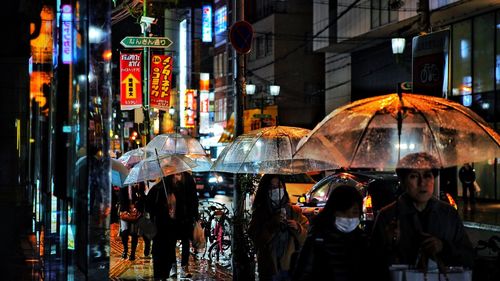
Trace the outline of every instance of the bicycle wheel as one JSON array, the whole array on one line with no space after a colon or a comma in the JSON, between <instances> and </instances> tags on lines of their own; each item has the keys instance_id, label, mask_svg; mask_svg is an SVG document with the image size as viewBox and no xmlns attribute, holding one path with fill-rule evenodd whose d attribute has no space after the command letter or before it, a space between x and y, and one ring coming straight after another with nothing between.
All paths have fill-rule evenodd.
<instances>
[{"instance_id":1,"label":"bicycle wheel","mask_svg":"<svg viewBox=\"0 0 500 281\"><path fill-rule=\"evenodd\" d=\"M210 247L208 251L209 257L209 262L214 263L227 268L230 268L231 264L231 241L229 240L222 240L220 245L218 242L213 243Z\"/></svg>"}]
</instances>

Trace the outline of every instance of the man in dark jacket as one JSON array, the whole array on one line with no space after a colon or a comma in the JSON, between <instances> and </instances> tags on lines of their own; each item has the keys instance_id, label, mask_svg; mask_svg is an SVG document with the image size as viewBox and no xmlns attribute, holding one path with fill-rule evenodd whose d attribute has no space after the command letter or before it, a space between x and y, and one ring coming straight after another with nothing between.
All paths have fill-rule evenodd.
<instances>
[{"instance_id":1,"label":"man in dark jacket","mask_svg":"<svg viewBox=\"0 0 500 281\"><path fill-rule=\"evenodd\" d=\"M396 170L404 191L398 200L383 208L378 215L374 226L372 240L373 253L379 255L375 260L378 264L377 268L384 271L385 277L389 279L388 267L392 264L406 264L424 269L432 264L431 260L436 263L438 267L447 266L463 266L472 269L473 261L473 249L470 241L464 229L463 223L456 210L448 204L434 197L434 179L437 174L437 161L431 155L424 153L414 153L401 159Z\"/></svg>"},{"instance_id":2,"label":"man in dark jacket","mask_svg":"<svg viewBox=\"0 0 500 281\"><path fill-rule=\"evenodd\" d=\"M469 163L465 163L463 167L459 171L459 178L461 182L462 186L462 194L464 202L464 211L469 211L467 210L475 211L475 194L474 183L476 179L476 175L474 170ZM470 196L470 203L468 199L468 192Z\"/></svg>"}]
</instances>

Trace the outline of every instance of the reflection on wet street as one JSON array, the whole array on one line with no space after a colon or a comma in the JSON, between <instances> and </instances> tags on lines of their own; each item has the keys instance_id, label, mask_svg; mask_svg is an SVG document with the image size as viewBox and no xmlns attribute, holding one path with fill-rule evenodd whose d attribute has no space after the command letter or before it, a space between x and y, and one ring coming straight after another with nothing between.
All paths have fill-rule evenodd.
<instances>
[{"instance_id":1,"label":"reflection on wet street","mask_svg":"<svg viewBox=\"0 0 500 281\"><path fill-rule=\"evenodd\" d=\"M153 280L153 266L151 256L147 258L144 255L144 242L140 237L136 253L136 261L130 261L127 259L122 259L121 256L123 248L119 234L119 223L115 223L111 225L111 233L110 242L111 246L110 269L110 273L109 274L110 280L118 281L133 280ZM172 278L168 280L216 280L227 281L232 280L232 275L230 271L214 264L210 264L208 260L195 258L195 256L191 255L189 264L190 268L190 272L194 275L190 278ZM177 276L179 276L180 264L180 247L178 247L177 256L178 263L177 265L178 271ZM131 238L129 241L129 249L131 248L130 243Z\"/></svg>"}]
</instances>

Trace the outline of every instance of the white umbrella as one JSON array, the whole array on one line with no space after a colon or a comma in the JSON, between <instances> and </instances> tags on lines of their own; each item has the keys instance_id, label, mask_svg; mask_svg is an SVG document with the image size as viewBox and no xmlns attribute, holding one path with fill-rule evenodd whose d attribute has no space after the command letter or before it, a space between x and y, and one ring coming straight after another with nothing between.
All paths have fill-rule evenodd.
<instances>
[{"instance_id":1,"label":"white umbrella","mask_svg":"<svg viewBox=\"0 0 500 281\"><path fill-rule=\"evenodd\" d=\"M213 171L233 173L285 174L296 174L313 171L334 169L339 166L319 160L310 160L306 158L292 158L298 143L309 131L308 129L293 127L279 126L268 127L252 131L246 134L241 135L223 150L215 162L212 168Z\"/></svg>"},{"instance_id":2,"label":"white umbrella","mask_svg":"<svg viewBox=\"0 0 500 281\"><path fill-rule=\"evenodd\" d=\"M160 155L151 156L137 163L130 171L124 183L125 184L131 184L164 177L169 175L191 170L197 166L195 162L184 155L178 154L158 154Z\"/></svg>"}]
</instances>

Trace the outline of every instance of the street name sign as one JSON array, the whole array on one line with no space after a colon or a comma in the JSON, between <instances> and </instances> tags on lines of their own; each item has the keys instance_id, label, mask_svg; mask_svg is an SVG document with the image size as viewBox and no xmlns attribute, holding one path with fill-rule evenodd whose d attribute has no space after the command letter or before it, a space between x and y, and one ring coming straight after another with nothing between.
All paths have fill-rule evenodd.
<instances>
[{"instance_id":1,"label":"street name sign","mask_svg":"<svg viewBox=\"0 0 500 281\"><path fill-rule=\"evenodd\" d=\"M123 39L120 42L121 45L127 48L167 48L173 43L169 38L165 37L144 37L128 36Z\"/></svg>"}]
</instances>

